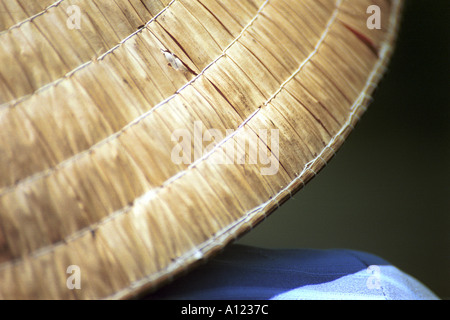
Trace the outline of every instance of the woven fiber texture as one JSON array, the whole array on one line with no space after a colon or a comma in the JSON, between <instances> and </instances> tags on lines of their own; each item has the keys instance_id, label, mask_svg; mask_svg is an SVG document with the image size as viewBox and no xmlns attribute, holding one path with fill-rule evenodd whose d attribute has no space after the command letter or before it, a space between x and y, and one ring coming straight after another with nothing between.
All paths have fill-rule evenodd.
<instances>
[{"instance_id":1,"label":"woven fiber texture","mask_svg":"<svg viewBox=\"0 0 450 320\"><path fill-rule=\"evenodd\" d=\"M237 237L250 230L318 173L334 155L364 112L389 59L398 27L402 0L70 0L49 1L0 0L0 299L125 299L155 289L217 252ZM370 6L379 8L380 28L368 28L371 17Z\"/></svg>"}]
</instances>

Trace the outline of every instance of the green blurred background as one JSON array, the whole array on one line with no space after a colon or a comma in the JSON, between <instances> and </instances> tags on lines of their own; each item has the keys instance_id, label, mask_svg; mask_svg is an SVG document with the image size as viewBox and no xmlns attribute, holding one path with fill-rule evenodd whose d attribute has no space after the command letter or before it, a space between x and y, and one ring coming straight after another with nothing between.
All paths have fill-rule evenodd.
<instances>
[{"instance_id":1,"label":"green blurred background","mask_svg":"<svg viewBox=\"0 0 450 320\"><path fill-rule=\"evenodd\" d=\"M407 0L397 46L386 74L374 95L374 101L347 141L327 167L302 190L256 228L240 239L237 243L273 248L347 248L366 251L379 255L407 273L421 281L443 299L450 299L450 106L450 67L449 33L450 0Z\"/></svg>"}]
</instances>

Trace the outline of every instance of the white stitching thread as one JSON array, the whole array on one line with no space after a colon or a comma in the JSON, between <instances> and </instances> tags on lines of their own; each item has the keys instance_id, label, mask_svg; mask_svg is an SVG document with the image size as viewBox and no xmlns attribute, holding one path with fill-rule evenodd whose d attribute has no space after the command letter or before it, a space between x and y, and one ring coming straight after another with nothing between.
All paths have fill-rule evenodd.
<instances>
[{"instance_id":1,"label":"white stitching thread","mask_svg":"<svg viewBox=\"0 0 450 320\"><path fill-rule=\"evenodd\" d=\"M66 0L59 0L50 5L42 11L24 20L19 22L12 26L7 29L0 32L0 36L9 32L13 30L14 29L21 27L24 24L28 22L30 22L36 18L44 14L51 9L51 8L56 7L64 1Z\"/></svg>"},{"instance_id":2,"label":"white stitching thread","mask_svg":"<svg viewBox=\"0 0 450 320\"><path fill-rule=\"evenodd\" d=\"M61 162L53 167L34 174L23 179L11 186L6 187L0 191L0 198L5 195L16 190L18 186L30 183L50 175L55 172L70 165L79 159L90 154L94 150L116 139L127 130L136 125L177 96L182 91L197 80L212 66L220 59L225 56L230 47L236 43L237 41L253 23L259 15L262 10L270 0L266 0L254 17L235 39L224 49L221 55L220 55L208 65L196 76L180 88L171 96L160 102L151 109L135 119L120 130L112 134L106 138L98 142L89 148ZM90 61L86 64L92 63ZM172 3L176 0L172 0Z\"/></svg>"},{"instance_id":3,"label":"white stitching thread","mask_svg":"<svg viewBox=\"0 0 450 320\"><path fill-rule=\"evenodd\" d=\"M149 282L160 277L160 276L174 271L181 262L192 257L196 260L200 259L203 255L203 251L210 247L223 245L227 239L230 231L236 233L243 223L251 223L252 218L258 213L275 201L279 197L288 190L300 180L304 184L302 177L319 158L324 161L322 157L326 149L330 149L335 154L333 146L337 138L344 139L342 135L345 130L352 125L354 115L361 109L365 111L366 107L361 105L365 100L366 96L366 92L370 87L374 85L373 78L379 75L378 70L384 66L386 57L391 50L390 43L394 35L395 18L400 6L399 1L395 1L395 8L392 12L390 19L390 32L387 38L383 44L380 53L380 58L369 76L363 91L351 107L351 112L347 121L341 129L330 141L327 146L325 146L317 157L306 164L302 172L290 183L269 200L248 212L240 219L223 230L214 237L206 241L199 246L177 258L173 263L163 270L145 277L132 283L127 287L105 298L110 299L119 298ZM11 261L0 266L0 271L7 266L16 264L19 262ZM35 257L34 253L29 257ZM54 250L48 250L49 253Z\"/></svg>"},{"instance_id":4,"label":"white stitching thread","mask_svg":"<svg viewBox=\"0 0 450 320\"><path fill-rule=\"evenodd\" d=\"M2 104L0 106L0 111L3 109L12 108L16 106L20 103L29 99L33 96L39 93L48 89L56 86L63 81L68 78L69 78L78 71L85 68L90 65L94 63L94 61L100 61L104 59L108 55L116 50L127 41L134 36L139 33L168 9L176 0L172 0L167 6L151 19L142 27L125 38L121 40L118 44L113 47L94 60L87 61L76 68L70 71L60 78L57 79L42 86L32 93Z\"/></svg>"},{"instance_id":5,"label":"white stitching thread","mask_svg":"<svg viewBox=\"0 0 450 320\"><path fill-rule=\"evenodd\" d=\"M144 118L148 116L156 110L154 109L160 107L175 97L178 93L196 80L211 66L222 57L226 55L226 51L236 42L253 23L270 0L266 0L254 17L241 32L239 36L231 42L219 57L212 62L196 77L179 89L175 94L163 101L148 112L136 119L131 123L120 131L97 144L93 147L98 147L100 143L104 144L118 136L130 127L140 122ZM98 222L92 225L82 229L58 242L54 243L50 246L40 248L29 254L29 257L33 258L52 252L56 246L67 244L67 242L72 241L79 238L85 234L96 230L100 226L129 211L132 205L121 208ZM157 190L176 180L185 175L185 172L179 172L178 174L170 178L161 186ZM22 180L22 182L30 182L49 174L32 175L29 179ZM0 197L15 190L15 187L9 187L0 192ZM73 161L78 158L78 155L89 154L93 148L91 148L69 159ZM147 199L151 196L151 192L147 192L139 198ZM5 262L6 266L10 264L17 264L21 259L16 259L18 260ZM188 167L196 167L197 161ZM2 270L5 266L0 263L0 270Z\"/></svg>"}]
</instances>

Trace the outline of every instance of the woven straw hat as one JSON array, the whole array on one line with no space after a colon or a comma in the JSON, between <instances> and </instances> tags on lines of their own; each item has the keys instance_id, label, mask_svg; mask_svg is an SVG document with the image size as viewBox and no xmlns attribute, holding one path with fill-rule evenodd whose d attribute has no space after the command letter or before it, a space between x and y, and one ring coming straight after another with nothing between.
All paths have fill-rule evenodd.
<instances>
[{"instance_id":1,"label":"woven straw hat","mask_svg":"<svg viewBox=\"0 0 450 320\"><path fill-rule=\"evenodd\" d=\"M331 159L364 111L389 57L398 25L401 0L224 0L42 0L36 1L0 0L0 23L0 186L0 299L103 299L130 298L165 284L168 280L204 260L253 227L308 182Z\"/></svg>"}]
</instances>

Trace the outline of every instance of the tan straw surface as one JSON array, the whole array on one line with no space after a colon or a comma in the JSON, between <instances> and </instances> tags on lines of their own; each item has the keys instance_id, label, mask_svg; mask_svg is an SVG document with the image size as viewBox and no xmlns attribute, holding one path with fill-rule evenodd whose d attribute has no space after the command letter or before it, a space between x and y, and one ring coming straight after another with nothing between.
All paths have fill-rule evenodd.
<instances>
[{"instance_id":1,"label":"tan straw surface","mask_svg":"<svg viewBox=\"0 0 450 320\"><path fill-rule=\"evenodd\" d=\"M128 298L159 286L217 252L231 241L253 227L318 173L334 155L364 111L389 58L397 30L402 1L395 0L0 0L0 299L75 299ZM381 7L381 29L368 29L369 5Z\"/></svg>"}]
</instances>

